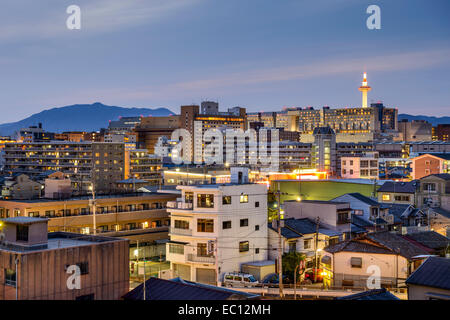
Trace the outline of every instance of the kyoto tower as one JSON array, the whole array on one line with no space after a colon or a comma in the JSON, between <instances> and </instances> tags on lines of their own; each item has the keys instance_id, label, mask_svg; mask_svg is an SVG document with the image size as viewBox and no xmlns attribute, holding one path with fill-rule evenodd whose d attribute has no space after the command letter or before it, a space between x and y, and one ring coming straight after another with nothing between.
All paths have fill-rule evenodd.
<instances>
[{"instance_id":1,"label":"kyoto tower","mask_svg":"<svg viewBox=\"0 0 450 320\"><path fill-rule=\"evenodd\" d=\"M367 108L367 92L371 90L371 88L367 83L367 75L365 71L364 73L364 77L362 82L362 86L359 87L359 91L363 92L362 93L362 106L363 108Z\"/></svg>"}]
</instances>

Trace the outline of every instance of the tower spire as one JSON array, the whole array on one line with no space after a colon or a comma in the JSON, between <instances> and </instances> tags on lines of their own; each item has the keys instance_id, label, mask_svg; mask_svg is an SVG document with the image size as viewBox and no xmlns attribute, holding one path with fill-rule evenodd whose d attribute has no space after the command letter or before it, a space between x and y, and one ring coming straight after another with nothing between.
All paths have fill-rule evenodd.
<instances>
[{"instance_id":1,"label":"tower spire","mask_svg":"<svg viewBox=\"0 0 450 320\"><path fill-rule=\"evenodd\" d=\"M359 87L359 91L363 92L362 93L362 106L363 108L367 108L368 107L367 100L367 92L371 90L371 88L372 87L368 86L367 79L367 74L368 73L364 72L363 77L362 86Z\"/></svg>"}]
</instances>

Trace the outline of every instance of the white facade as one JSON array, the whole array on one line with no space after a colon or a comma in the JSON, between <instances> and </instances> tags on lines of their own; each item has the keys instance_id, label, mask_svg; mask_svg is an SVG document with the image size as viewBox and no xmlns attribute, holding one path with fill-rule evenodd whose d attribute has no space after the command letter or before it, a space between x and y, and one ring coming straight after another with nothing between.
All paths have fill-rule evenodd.
<instances>
[{"instance_id":1,"label":"white facade","mask_svg":"<svg viewBox=\"0 0 450 320\"><path fill-rule=\"evenodd\" d=\"M180 200L173 202L168 202L168 209L171 219L170 242L167 246L167 259L171 264L171 269L175 275L188 280L216 284L216 269L219 275L218 281L222 282L223 274L227 272L240 271L242 263L267 260L267 244L268 240L267 215L267 189L264 185L252 184L227 184L225 185L186 186L176 187L183 192ZM208 242L213 245L208 252Z\"/></svg>"}]
</instances>

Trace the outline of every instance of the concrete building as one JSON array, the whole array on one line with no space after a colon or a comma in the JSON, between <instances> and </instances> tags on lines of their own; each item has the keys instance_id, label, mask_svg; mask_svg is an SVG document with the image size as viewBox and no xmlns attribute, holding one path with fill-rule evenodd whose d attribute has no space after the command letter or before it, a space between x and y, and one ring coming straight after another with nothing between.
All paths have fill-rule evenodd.
<instances>
[{"instance_id":1,"label":"concrete building","mask_svg":"<svg viewBox=\"0 0 450 320\"><path fill-rule=\"evenodd\" d=\"M413 141L432 141L432 124L424 120L413 120L410 122L404 118L403 120L398 122L398 130L399 132L398 141L412 142Z\"/></svg>"},{"instance_id":2,"label":"concrete building","mask_svg":"<svg viewBox=\"0 0 450 320\"><path fill-rule=\"evenodd\" d=\"M140 124L136 125L134 130L137 134L137 148L142 149L147 149L149 153L154 153L154 148L158 141L158 137L164 136L171 137L172 132L177 129L182 127L181 117L177 115L161 117L142 117Z\"/></svg>"},{"instance_id":3,"label":"concrete building","mask_svg":"<svg viewBox=\"0 0 450 320\"><path fill-rule=\"evenodd\" d=\"M217 185L191 186L177 186L183 192L180 200L168 203L171 221L170 241L167 247L166 259L170 261L174 275L190 281L215 284L222 281L223 273L240 271L242 263L267 260L267 202L267 188L263 185L245 183L245 178L241 184L236 183Z\"/></svg>"},{"instance_id":4,"label":"concrete building","mask_svg":"<svg viewBox=\"0 0 450 320\"><path fill-rule=\"evenodd\" d=\"M351 157L340 157L341 167L340 176L345 179L368 179L379 180L379 171L378 152L374 152L370 153L367 153L361 156Z\"/></svg>"},{"instance_id":5,"label":"concrete building","mask_svg":"<svg viewBox=\"0 0 450 320\"><path fill-rule=\"evenodd\" d=\"M70 198L72 191L71 184L71 180L64 175L63 173L59 172L55 172L47 176L45 180L45 184L44 191L45 192L44 197L48 199L63 199Z\"/></svg>"},{"instance_id":6,"label":"concrete building","mask_svg":"<svg viewBox=\"0 0 450 320\"><path fill-rule=\"evenodd\" d=\"M334 176L336 173L336 139L335 132L329 127L316 127L313 132L314 138L314 149L312 154L313 158L312 162L315 163L315 168L320 171L325 171L329 173L329 175Z\"/></svg>"},{"instance_id":7,"label":"concrete building","mask_svg":"<svg viewBox=\"0 0 450 320\"><path fill-rule=\"evenodd\" d=\"M433 174L450 173L450 153L440 154L434 153L436 154L424 154L414 158L410 159L412 172L411 173L412 179L415 180Z\"/></svg>"},{"instance_id":8,"label":"concrete building","mask_svg":"<svg viewBox=\"0 0 450 320\"><path fill-rule=\"evenodd\" d=\"M64 231L87 234L94 234L94 205L95 205L95 216L96 233L112 236L126 237L133 240L152 241L158 239L166 239L169 225L169 218L166 209L167 202L176 199L177 195L168 193L132 193L134 194L102 195L96 196L95 204L91 197L74 197L59 200L53 199L18 200L0 200L0 218L21 217L40 217L49 219L48 224L49 232Z\"/></svg>"},{"instance_id":9,"label":"concrete building","mask_svg":"<svg viewBox=\"0 0 450 320\"><path fill-rule=\"evenodd\" d=\"M91 236L62 232L47 233L47 219L24 217L1 219L4 237L0 245L0 300L118 300L129 290L129 273L128 240L99 236ZM72 280L76 267L80 270L79 287L76 280Z\"/></svg>"},{"instance_id":10,"label":"concrete building","mask_svg":"<svg viewBox=\"0 0 450 320\"><path fill-rule=\"evenodd\" d=\"M439 124L435 127L433 127L433 140L448 142L450 142L450 124Z\"/></svg>"},{"instance_id":11,"label":"concrete building","mask_svg":"<svg viewBox=\"0 0 450 320\"><path fill-rule=\"evenodd\" d=\"M87 194L94 183L96 192L101 193L107 193L114 192L114 182L124 179L124 173L125 151L123 143L70 142L54 141L50 142L34 143L9 143L5 145L4 152L5 164L4 168L5 172L12 174L17 173L23 173L33 177L50 170L55 171L59 171L71 179L73 192L77 194Z\"/></svg>"},{"instance_id":12,"label":"concrete building","mask_svg":"<svg viewBox=\"0 0 450 320\"><path fill-rule=\"evenodd\" d=\"M149 153L147 149L132 149L125 151L125 165L124 169L125 173L124 175L125 179L137 179L144 180L148 183L146 184L156 186L161 185L162 181L162 161L160 157L156 155Z\"/></svg>"},{"instance_id":13,"label":"concrete building","mask_svg":"<svg viewBox=\"0 0 450 320\"><path fill-rule=\"evenodd\" d=\"M432 207L439 207L445 210L450 210L450 173L444 174L434 174L424 177L420 179L420 187L416 195L417 203L415 204L419 207L427 207L428 205Z\"/></svg>"}]
</instances>

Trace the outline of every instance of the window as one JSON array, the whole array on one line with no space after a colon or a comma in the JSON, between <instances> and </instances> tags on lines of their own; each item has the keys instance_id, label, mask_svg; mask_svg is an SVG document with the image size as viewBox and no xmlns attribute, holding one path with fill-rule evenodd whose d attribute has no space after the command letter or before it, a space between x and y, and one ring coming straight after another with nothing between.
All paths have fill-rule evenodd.
<instances>
[{"instance_id":1,"label":"window","mask_svg":"<svg viewBox=\"0 0 450 320\"><path fill-rule=\"evenodd\" d=\"M15 287L16 285L16 273L14 269L5 269L5 285L7 285Z\"/></svg>"},{"instance_id":2,"label":"window","mask_svg":"<svg viewBox=\"0 0 450 320\"><path fill-rule=\"evenodd\" d=\"M198 194L197 197L197 207L202 208L213 208L214 206L214 195L212 194Z\"/></svg>"},{"instance_id":3,"label":"window","mask_svg":"<svg viewBox=\"0 0 450 320\"><path fill-rule=\"evenodd\" d=\"M248 226L248 219L241 219L240 222L240 227L244 227Z\"/></svg>"},{"instance_id":4,"label":"window","mask_svg":"<svg viewBox=\"0 0 450 320\"><path fill-rule=\"evenodd\" d=\"M255 207L259 207L259 202L255 202Z\"/></svg>"},{"instance_id":5,"label":"window","mask_svg":"<svg viewBox=\"0 0 450 320\"><path fill-rule=\"evenodd\" d=\"M255 231L259 231L259 225L255 225Z\"/></svg>"},{"instance_id":6,"label":"window","mask_svg":"<svg viewBox=\"0 0 450 320\"><path fill-rule=\"evenodd\" d=\"M344 212L342 213L338 213L337 221L338 225L340 223L347 223L349 222L348 215L349 217L348 212Z\"/></svg>"},{"instance_id":7,"label":"window","mask_svg":"<svg viewBox=\"0 0 450 320\"><path fill-rule=\"evenodd\" d=\"M107 232L108 230L108 225L101 225L103 226L99 226L100 232Z\"/></svg>"},{"instance_id":8,"label":"window","mask_svg":"<svg viewBox=\"0 0 450 320\"><path fill-rule=\"evenodd\" d=\"M174 223L174 227L180 229L189 229L189 223L188 221L180 220L175 220Z\"/></svg>"},{"instance_id":9,"label":"window","mask_svg":"<svg viewBox=\"0 0 450 320\"><path fill-rule=\"evenodd\" d=\"M223 229L231 229L231 221L223 221Z\"/></svg>"},{"instance_id":10,"label":"window","mask_svg":"<svg viewBox=\"0 0 450 320\"><path fill-rule=\"evenodd\" d=\"M354 268L362 268L362 258L358 257L352 257L351 260L351 267Z\"/></svg>"},{"instance_id":11,"label":"window","mask_svg":"<svg viewBox=\"0 0 450 320\"><path fill-rule=\"evenodd\" d=\"M188 203L193 203L193 199L194 197L193 192L186 192L185 195L185 202Z\"/></svg>"},{"instance_id":12,"label":"window","mask_svg":"<svg viewBox=\"0 0 450 320\"><path fill-rule=\"evenodd\" d=\"M239 252L248 252L249 250L249 241L241 241L243 242L239 242Z\"/></svg>"},{"instance_id":13,"label":"window","mask_svg":"<svg viewBox=\"0 0 450 320\"><path fill-rule=\"evenodd\" d=\"M178 244L169 244L169 251L170 253L179 254L184 254L184 245Z\"/></svg>"},{"instance_id":14,"label":"window","mask_svg":"<svg viewBox=\"0 0 450 320\"><path fill-rule=\"evenodd\" d=\"M214 232L214 220L212 219L198 219L197 222L197 232Z\"/></svg>"},{"instance_id":15,"label":"window","mask_svg":"<svg viewBox=\"0 0 450 320\"><path fill-rule=\"evenodd\" d=\"M304 249L311 249L312 239L305 239L303 243L304 245Z\"/></svg>"},{"instance_id":16,"label":"window","mask_svg":"<svg viewBox=\"0 0 450 320\"><path fill-rule=\"evenodd\" d=\"M240 203L248 203L248 195L244 194L241 194L240 197Z\"/></svg>"},{"instance_id":17,"label":"window","mask_svg":"<svg viewBox=\"0 0 450 320\"><path fill-rule=\"evenodd\" d=\"M212 249L210 253L208 253L207 244L205 243L198 243L197 246L197 256L203 257L207 257L212 256L212 255L214 251L213 244L211 247Z\"/></svg>"},{"instance_id":18,"label":"window","mask_svg":"<svg viewBox=\"0 0 450 320\"><path fill-rule=\"evenodd\" d=\"M289 247L289 252L296 252L297 247L297 243L294 241L288 243Z\"/></svg>"},{"instance_id":19,"label":"window","mask_svg":"<svg viewBox=\"0 0 450 320\"><path fill-rule=\"evenodd\" d=\"M231 196L223 196L223 202L222 200L223 205L227 205L231 204Z\"/></svg>"},{"instance_id":20,"label":"window","mask_svg":"<svg viewBox=\"0 0 450 320\"><path fill-rule=\"evenodd\" d=\"M255 254L259 254L260 250L259 248L255 248Z\"/></svg>"},{"instance_id":21,"label":"window","mask_svg":"<svg viewBox=\"0 0 450 320\"><path fill-rule=\"evenodd\" d=\"M390 195L388 194L382 194L382 200L385 201L390 201Z\"/></svg>"},{"instance_id":22,"label":"window","mask_svg":"<svg viewBox=\"0 0 450 320\"><path fill-rule=\"evenodd\" d=\"M436 184L434 183L424 183L423 188L424 191L436 191Z\"/></svg>"},{"instance_id":23,"label":"window","mask_svg":"<svg viewBox=\"0 0 450 320\"><path fill-rule=\"evenodd\" d=\"M28 241L28 235L29 227L27 226L21 225L17 225L16 228L16 241Z\"/></svg>"}]
</instances>

